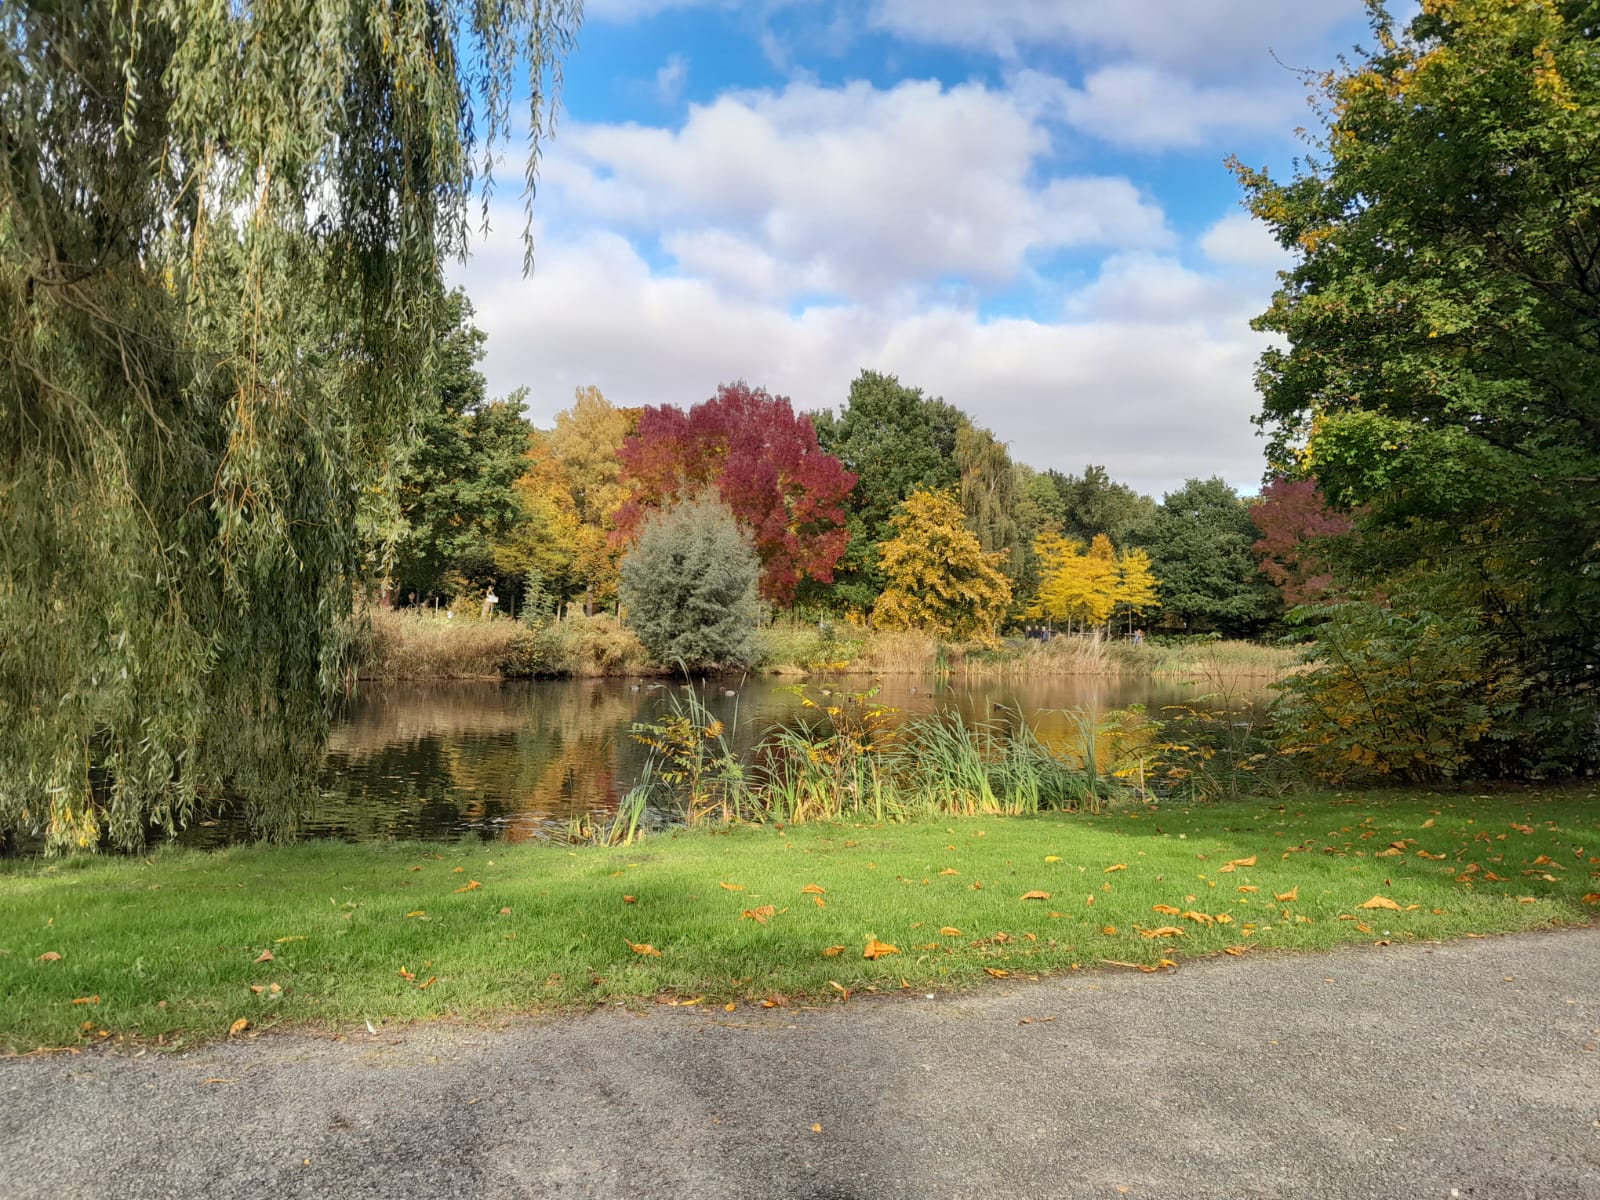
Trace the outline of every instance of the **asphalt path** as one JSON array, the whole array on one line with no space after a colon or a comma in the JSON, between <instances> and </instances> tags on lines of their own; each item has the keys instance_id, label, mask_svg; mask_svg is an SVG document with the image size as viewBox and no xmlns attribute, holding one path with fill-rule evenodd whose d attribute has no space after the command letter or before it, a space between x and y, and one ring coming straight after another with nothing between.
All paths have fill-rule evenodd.
<instances>
[{"instance_id":1,"label":"asphalt path","mask_svg":"<svg viewBox=\"0 0 1600 1200\"><path fill-rule=\"evenodd\" d=\"M1451 942L1196 962L1157 976L1116 969L945 995L905 993L810 1010L655 1008L484 1026L442 1025L316 1037L270 1033L180 1054L85 1052L0 1061L0 1193L6 1200L170 1197L409 1198L613 1197L622 1200L951 1200L959 1198L1430 1198L1600 1200L1600 928Z\"/></svg>"}]
</instances>

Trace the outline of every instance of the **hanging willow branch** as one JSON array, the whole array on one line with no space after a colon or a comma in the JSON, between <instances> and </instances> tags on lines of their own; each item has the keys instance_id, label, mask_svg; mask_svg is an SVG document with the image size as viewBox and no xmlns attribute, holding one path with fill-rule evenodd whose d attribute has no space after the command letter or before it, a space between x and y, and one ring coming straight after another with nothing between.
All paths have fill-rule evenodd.
<instances>
[{"instance_id":1,"label":"hanging willow branch","mask_svg":"<svg viewBox=\"0 0 1600 1200\"><path fill-rule=\"evenodd\" d=\"M560 68L582 14L579 0L29 0L0 9L0 829L43 835L52 848L139 844L151 829L174 830L212 798L238 797L267 825L286 822L311 788L345 656L364 557L389 504L389 465L423 401L442 310L441 263L465 251L474 197L488 210L492 157L513 132L513 103L527 99L529 201L539 144L551 129Z\"/></svg>"}]
</instances>

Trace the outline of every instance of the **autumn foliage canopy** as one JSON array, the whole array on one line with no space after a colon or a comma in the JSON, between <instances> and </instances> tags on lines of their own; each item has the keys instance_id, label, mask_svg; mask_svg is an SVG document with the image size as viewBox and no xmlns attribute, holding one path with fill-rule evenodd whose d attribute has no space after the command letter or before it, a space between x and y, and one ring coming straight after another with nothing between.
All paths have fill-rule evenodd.
<instances>
[{"instance_id":1,"label":"autumn foliage canopy","mask_svg":"<svg viewBox=\"0 0 1600 1200\"><path fill-rule=\"evenodd\" d=\"M795 413L787 398L739 382L719 387L716 396L686 411L665 405L645 408L637 432L622 445L623 481L630 486L630 498L617 513L617 538L631 540L650 511L713 488L752 537L762 565L761 595L779 604L790 604L803 577L827 584L847 542L843 504L857 480L837 459L820 450L810 418Z\"/></svg>"}]
</instances>

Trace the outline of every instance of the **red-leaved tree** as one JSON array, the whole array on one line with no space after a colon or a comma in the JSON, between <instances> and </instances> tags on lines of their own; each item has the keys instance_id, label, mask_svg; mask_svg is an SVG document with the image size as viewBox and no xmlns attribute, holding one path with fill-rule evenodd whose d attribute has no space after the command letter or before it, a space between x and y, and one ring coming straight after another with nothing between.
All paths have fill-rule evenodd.
<instances>
[{"instance_id":1,"label":"red-leaved tree","mask_svg":"<svg viewBox=\"0 0 1600 1200\"><path fill-rule=\"evenodd\" d=\"M1249 513L1261 536L1252 548L1261 570L1281 591L1286 606L1318 602L1325 599L1333 584L1332 573L1319 551L1319 541L1348 532L1353 526L1352 515L1330 508L1314 480L1290 480L1278 477L1266 485Z\"/></svg>"},{"instance_id":2,"label":"red-leaved tree","mask_svg":"<svg viewBox=\"0 0 1600 1200\"><path fill-rule=\"evenodd\" d=\"M644 408L636 433L619 450L631 497L616 514L617 539L630 540L648 511L713 487L750 533L762 564L761 593L776 603L789 605L803 576L827 584L847 544L843 504L857 478L835 458L821 450L810 418L795 413L788 399L740 382L719 387L716 396L686 411L666 405Z\"/></svg>"}]
</instances>

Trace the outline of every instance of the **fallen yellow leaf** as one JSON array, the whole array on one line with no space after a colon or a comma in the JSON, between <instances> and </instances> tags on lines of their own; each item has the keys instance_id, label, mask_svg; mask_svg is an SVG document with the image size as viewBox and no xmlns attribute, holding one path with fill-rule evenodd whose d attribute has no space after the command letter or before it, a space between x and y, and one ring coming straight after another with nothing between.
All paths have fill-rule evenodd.
<instances>
[{"instance_id":1,"label":"fallen yellow leaf","mask_svg":"<svg viewBox=\"0 0 1600 1200\"><path fill-rule=\"evenodd\" d=\"M1127 869L1127 864L1123 863L1117 863L1105 868L1104 873L1110 873Z\"/></svg>"},{"instance_id":2,"label":"fallen yellow leaf","mask_svg":"<svg viewBox=\"0 0 1600 1200\"><path fill-rule=\"evenodd\" d=\"M751 919L760 924L766 924L767 918L775 914L775 905L767 904L754 909L742 910L741 919Z\"/></svg>"},{"instance_id":3,"label":"fallen yellow leaf","mask_svg":"<svg viewBox=\"0 0 1600 1200\"><path fill-rule=\"evenodd\" d=\"M1152 906L1152 911L1166 915L1177 915L1181 910L1175 906L1164 904L1157 904Z\"/></svg>"},{"instance_id":4,"label":"fallen yellow leaf","mask_svg":"<svg viewBox=\"0 0 1600 1200\"><path fill-rule=\"evenodd\" d=\"M951 926L946 926L940 928L939 933L943 936L953 937L962 935L962 931L958 928Z\"/></svg>"},{"instance_id":5,"label":"fallen yellow leaf","mask_svg":"<svg viewBox=\"0 0 1600 1200\"><path fill-rule=\"evenodd\" d=\"M807 884L801 890L801 894L812 895L823 895L827 890L815 884Z\"/></svg>"},{"instance_id":6,"label":"fallen yellow leaf","mask_svg":"<svg viewBox=\"0 0 1600 1200\"><path fill-rule=\"evenodd\" d=\"M1051 893L1042 891L1035 890L1024 893L1021 898L1023 900L1047 900L1051 898Z\"/></svg>"},{"instance_id":7,"label":"fallen yellow leaf","mask_svg":"<svg viewBox=\"0 0 1600 1200\"><path fill-rule=\"evenodd\" d=\"M1214 924L1214 920L1209 914L1195 911L1187 911L1182 914L1182 918L1206 925Z\"/></svg>"},{"instance_id":8,"label":"fallen yellow leaf","mask_svg":"<svg viewBox=\"0 0 1600 1200\"><path fill-rule=\"evenodd\" d=\"M833 957L842 953L845 948L843 945L835 945L825 948L822 952L822 956L827 957Z\"/></svg>"},{"instance_id":9,"label":"fallen yellow leaf","mask_svg":"<svg viewBox=\"0 0 1600 1200\"><path fill-rule=\"evenodd\" d=\"M1229 924L1233 922L1232 916L1226 913L1220 913L1215 915L1215 921L1219 924Z\"/></svg>"},{"instance_id":10,"label":"fallen yellow leaf","mask_svg":"<svg viewBox=\"0 0 1600 1200\"><path fill-rule=\"evenodd\" d=\"M1101 933L1106 936L1115 936L1117 932L1117 929L1115 925L1108 924L1102 927Z\"/></svg>"},{"instance_id":11,"label":"fallen yellow leaf","mask_svg":"<svg viewBox=\"0 0 1600 1200\"><path fill-rule=\"evenodd\" d=\"M76 998L71 1001L71 1005L98 1005L100 1002L100 996L96 993L95 995Z\"/></svg>"},{"instance_id":12,"label":"fallen yellow leaf","mask_svg":"<svg viewBox=\"0 0 1600 1200\"><path fill-rule=\"evenodd\" d=\"M425 990L435 982L436 982L437 976L431 974L426 980L418 985L418 990Z\"/></svg>"},{"instance_id":13,"label":"fallen yellow leaf","mask_svg":"<svg viewBox=\"0 0 1600 1200\"><path fill-rule=\"evenodd\" d=\"M960 874L960 872L952 868L945 868L938 873L942 876L955 876Z\"/></svg>"},{"instance_id":14,"label":"fallen yellow leaf","mask_svg":"<svg viewBox=\"0 0 1600 1200\"><path fill-rule=\"evenodd\" d=\"M1055 863L1061 861L1060 855L1049 855L1044 858L1045 863Z\"/></svg>"},{"instance_id":15,"label":"fallen yellow leaf","mask_svg":"<svg viewBox=\"0 0 1600 1200\"><path fill-rule=\"evenodd\" d=\"M230 1025L228 1032L229 1037L235 1036L247 1030L250 1026L250 1021L246 1018L239 1018Z\"/></svg>"},{"instance_id":16,"label":"fallen yellow leaf","mask_svg":"<svg viewBox=\"0 0 1600 1200\"><path fill-rule=\"evenodd\" d=\"M46 962L50 962L61 961L63 957L59 952L49 951L39 955L37 961Z\"/></svg>"},{"instance_id":17,"label":"fallen yellow leaf","mask_svg":"<svg viewBox=\"0 0 1600 1200\"><path fill-rule=\"evenodd\" d=\"M811 1127L812 1132L820 1134L823 1132L823 1126L819 1123L814 1123Z\"/></svg>"},{"instance_id":18,"label":"fallen yellow leaf","mask_svg":"<svg viewBox=\"0 0 1600 1200\"><path fill-rule=\"evenodd\" d=\"M720 882L719 887L725 890L736 892L745 890L743 885L726 882Z\"/></svg>"},{"instance_id":19,"label":"fallen yellow leaf","mask_svg":"<svg viewBox=\"0 0 1600 1200\"><path fill-rule=\"evenodd\" d=\"M260 963L274 961L274 954L269 950L263 950L259 956L252 961L256 963Z\"/></svg>"},{"instance_id":20,"label":"fallen yellow leaf","mask_svg":"<svg viewBox=\"0 0 1600 1200\"><path fill-rule=\"evenodd\" d=\"M813 902L818 908L826 908L826 901L820 896L813 896L812 898Z\"/></svg>"},{"instance_id":21,"label":"fallen yellow leaf","mask_svg":"<svg viewBox=\"0 0 1600 1200\"><path fill-rule=\"evenodd\" d=\"M1010 974L1007 970L993 967L986 967L982 969L986 972L985 973L993 977L1000 978L1006 977Z\"/></svg>"},{"instance_id":22,"label":"fallen yellow leaf","mask_svg":"<svg viewBox=\"0 0 1600 1200\"><path fill-rule=\"evenodd\" d=\"M469 880L468 883L458 888L454 889L455 892L465 892L478 889L482 886L480 882L475 880Z\"/></svg>"},{"instance_id":23,"label":"fallen yellow leaf","mask_svg":"<svg viewBox=\"0 0 1600 1200\"><path fill-rule=\"evenodd\" d=\"M1581 898L1582 902L1590 905L1600 904L1600 892L1585 893Z\"/></svg>"},{"instance_id":24,"label":"fallen yellow leaf","mask_svg":"<svg viewBox=\"0 0 1600 1200\"><path fill-rule=\"evenodd\" d=\"M306 935L290 935L275 939L275 944L283 944L296 941L306 940Z\"/></svg>"},{"instance_id":25,"label":"fallen yellow leaf","mask_svg":"<svg viewBox=\"0 0 1600 1200\"><path fill-rule=\"evenodd\" d=\"M1184 935L1184 930L1174 926L1165 926L1157 928L1140 930L1141 935L1149 939L1175 937Z\"/></svg>"},{"instance_id":26,"label":"fallen yellow leaf","mask_svg":"<svg viewBox=\"0 0 1600 1200\"><path fill-rule=\"evenodd\" d=\"M1375 895L1370 899L1357 906L1361 909L1386 909L1398 911L1400 907L1395 901L1381 895Z\"/></svg>"},{"instance_id":27,"label":"fallen yellow leaf","mask_svg":"<svg viewBox=\"0 0 1600 1200\"><path fill-rule=\"evenodd\" d=\"M1239 946L1230 946L1224 948L1224 953L1233 956L1239 956L1245 954L1245 947Z\"/></svg>"},{"instance_id":28,"label":"fallen yellow leaf","mask_svg":"<svg viewBox=\"0 0 1600 1200\"><path fill-rule=\"evenodd\" d=\"M661 952L651 945L647 943L635 943L625 938L625 941L632 951L643 956L661 956Z\"/></svg>"},{"instance_id":29,"label":"fallen yellow leaf","mask_svg":"<svg viewBox=\"0 0 1600 1200\"><path fill-rule=\"evenodd\" d=\"M1251 885L1242 885L1237 888L1237 890L1242 893L1255 893L1259 891L1258 887Z\"/></svg>"},{"instance_id":30,"label":"fallen yellow leaf","mask_svg":"<svg viewBox=\"0 0 1600 1200\"><path fill-rule=\"evenodd\" d=\"M1282 902L1289 902L1298 900L1298 886L1296 885L1287 892L1279 894L1275 894L1275 900Z\"/></svg>"},{"instance_id":31,"label":"fallen yellow leaf","mask_svg":"<svg viewBox=\"0 0 1600 1200\"><path fill-rule=\"evenodd\" d=\"M1231 873L1238 867L1242 866L1249 867L1257 865L1257 856L1253 855L1247 858L1243 858L1230 861L1219 869L1219 873Z\"/></svg>"},{"instance_id":32,"label":"fallen yellow leaf","mask_svg":"<svg viewBox=\"0 0 1600 1200\"><path fill-rule=\"evenodd\" d=\"M898 947L872 938L868 942L863 952L863 958L873 960L889 955L900 953Z\"/></svg>"},{"instance_id":33,"label":"fallen yellow leaf","mask_svg":"<svg viewBox=\"0 0 1600 1200\"><path fill-rule=\"evenodd\" d=\"M633 895L625 895L621 898L625 904L633 904L637 902L637 897Z\"/></svg>"},{"instance_id":34,"label":"fallen yellow leaf","mask_svg":"<svg viewBox=\"0 0 1600 1200\"><path fill-rule=\"evenodd\" d=\"M414 910L405 914L406 918L415 918L425 916L425 910Z\"/></svg>"}]
</instances>

